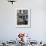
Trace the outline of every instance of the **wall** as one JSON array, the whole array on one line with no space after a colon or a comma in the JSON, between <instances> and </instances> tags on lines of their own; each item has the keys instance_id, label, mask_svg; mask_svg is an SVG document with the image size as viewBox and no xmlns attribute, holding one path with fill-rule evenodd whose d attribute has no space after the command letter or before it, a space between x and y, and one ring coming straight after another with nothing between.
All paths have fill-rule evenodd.
<instances>
[{"instance_id":1,"label":"wall","mask_svg":"<svg viewBox=\"0 0 46 46\"><path fill-rule=\"evenodd\" d=\"M18 32L22 32L20 31L25 32L31 35L31 38L38 41L42 40L46 40L46 35L45 37L46 33L46 12L45 14L46 10L46 5L45 7L46 4L45 3L46 1L44 0L17 0L16 3L13 4L13 5L6 0L0 0L0 40L12 40L10 39L14 40L17 36ZM16 17L15 19L16 15L16 11L15 13L16 9L17 8L27 8L31 9L31 28L16 28L15 24L16 22Z\"/></svg>"}]
</instances>

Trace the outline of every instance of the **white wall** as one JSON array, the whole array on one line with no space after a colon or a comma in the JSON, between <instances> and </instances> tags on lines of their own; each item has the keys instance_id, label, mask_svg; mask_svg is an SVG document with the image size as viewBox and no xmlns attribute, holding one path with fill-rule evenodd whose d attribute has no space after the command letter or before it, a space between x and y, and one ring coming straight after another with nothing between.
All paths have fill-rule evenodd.
<instances>
[{"instance_id":1,"label":"white wall","mask_svg":"<svg viewBox=\"0 0 46 46\"><path fill-rule=\"evenodd\" d=\"M13 6L11 3L7 2L7 0L0 0L0 40L9 40L13 39L14 40L17 36L18 33L22 31L23 32L25 32L31 34L31 37L32 39L40 41L41 40L46 40L46 35L45 37L46 33L46 12L45 14L46 10L45 8L46 6L45 5L46 1L44 0L17 0L15 4L14 2ZM15 22L16 24L16 17L15 19L16 15L16 11L15 13L16 8L27 8L31 9L31 28L16 28Z\"/></svg>"}]
</instances>

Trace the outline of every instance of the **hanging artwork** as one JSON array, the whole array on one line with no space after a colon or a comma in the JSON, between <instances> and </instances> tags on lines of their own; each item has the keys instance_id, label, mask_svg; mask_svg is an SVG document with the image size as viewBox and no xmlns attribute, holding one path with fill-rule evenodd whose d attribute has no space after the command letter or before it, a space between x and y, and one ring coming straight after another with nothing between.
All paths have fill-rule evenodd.
<instances>
[{"instance_id":1,"label":"hanging artwork","mask_svg":"<svg viewBox=\"0 0 46 46\"><path fill-rule=\"evenodd\" d=\"M24 8L20 8L22 9L19 8L17 9L16 10L16 27L30 27L31 25L31 18L30 20L31 16L30 13L30 9Z\"/></svg>"}]
</instances>

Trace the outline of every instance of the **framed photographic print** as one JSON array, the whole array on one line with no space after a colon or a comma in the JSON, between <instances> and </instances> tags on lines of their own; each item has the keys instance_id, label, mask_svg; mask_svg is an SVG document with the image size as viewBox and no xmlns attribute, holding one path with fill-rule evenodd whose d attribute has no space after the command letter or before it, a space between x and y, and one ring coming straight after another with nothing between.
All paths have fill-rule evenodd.
<instances>
[{"instance_id":1,"label":"framed photographic print","mask_svg":"<svg viewBox=\"0 0 46 46\"><path fill-rule=\"evenodd\" d=\"M16 27L30 27L31 25L31 18L30 20L31 16L30 13L30 9L24 8L19 8L17 9L16 10Z\"/></svg>"}]
</instances>

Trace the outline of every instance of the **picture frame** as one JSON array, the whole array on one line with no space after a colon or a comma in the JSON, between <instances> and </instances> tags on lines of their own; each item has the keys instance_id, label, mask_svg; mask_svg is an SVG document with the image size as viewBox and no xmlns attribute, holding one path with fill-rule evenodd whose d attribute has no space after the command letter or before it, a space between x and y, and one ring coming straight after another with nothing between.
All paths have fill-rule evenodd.
<instances>
[{"instance_id":1,"label":"picture frame","mask_svg":"<svg viewBox=\"0 0 46 46\"><path fill-rule=\"evenodd\" d=\"M17 8L16 11L16 27L19 28L26 28L29 27L27 28L31 27L31 9L25 8Z\"/></svg>"}]
</instances>

